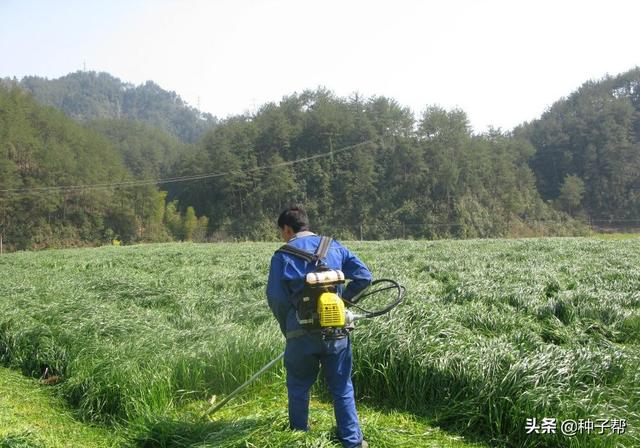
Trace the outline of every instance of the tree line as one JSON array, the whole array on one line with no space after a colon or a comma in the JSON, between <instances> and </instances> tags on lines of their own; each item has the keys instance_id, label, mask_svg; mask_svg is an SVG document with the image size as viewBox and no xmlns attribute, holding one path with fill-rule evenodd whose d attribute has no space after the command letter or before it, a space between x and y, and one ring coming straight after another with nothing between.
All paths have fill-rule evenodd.
<instances>
[{"instance_id":1,"label":"tree line","mask_svg":"<svg viewBox=\"0 0 640 448\"><path fill-rule=\"evenodd\" d=\"M174 104L155 108L156 122L148 121L149 112L114 113L124 92L139 88L118 86L109 75L79 72L60 82L29 78L20 82L5 80L0 91L0 185L0 196L0 231L13 250L74 244L101 244L118 238L126 242L183 239L275 239L274 217L291 200L307 205L316 230L344 239L425 238L455 238L582 234L589 219L618 220L640 219L640 69L635 69L619 76L588 82L570 96L560 100L538 119L508 132L493 130L475 135L463 110L429 106L418 116L391 98L351 96L344 99L325 89L308 90L262 106L256 113L220 119L204 116L168 92L147 89L147 105ZM86 190L31 190L19 193L14 190L43 186L93 184L207 174L197 181ZM73 120L40 102L59 105ZM190 115L198 124L179 125ZM181 126L194 132L181 133Z\"/></svg>"},{"instance_id":2,"label":"tree line","mask_svg":"<svg viewBox=\"0 0 640 448\"><path fill-rule=\"evenodd\" d=\"M208 217L211 231L219 235L257 239L272 238L274 234L274 217L290 200L306 204L317 230L349 239L479 237L536 234L540 225L557 234L576 231L576 225L567 215L552 208L541 199L535 188L535 177L527 162L536 150L526 140L513 138L496 131L477 136L473 134L464 111L429 107L417 121L410 110L385 97L361 98L339 98L324 89L288 96L278 104L265 104L254 116L229 118L207 133L196 150L176 163L176 174L233 171L230 175L197 182L171 185L168 194ZM293 165L283 165L283 161L310 159Z\"/></svg>"}]
</instances>

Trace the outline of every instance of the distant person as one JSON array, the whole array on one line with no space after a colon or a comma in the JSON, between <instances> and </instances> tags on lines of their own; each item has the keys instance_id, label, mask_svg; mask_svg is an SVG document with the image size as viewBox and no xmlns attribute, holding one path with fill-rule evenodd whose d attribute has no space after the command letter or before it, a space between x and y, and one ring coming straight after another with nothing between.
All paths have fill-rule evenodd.
<instances>
[{"instance_id":1,"label":"distant person","mask_svg":"<svg viewBox=\"0 0 640 448\"><path fill-rule=\"evenodd\" d=\"M369 447L360 429L351 377L352 367L352 352L348 329L342 329L329 333L320 329L303 329L298 319L297 312L302 296L306 274L316 269L316 264L293 254L277 250L271 260L267 289L268 303L287 340L284 359L287 374L288 406L290 429L308 431L309 391L316 380L321 365L332 396L339 440L345 448ZM351 280L345 288L338 284L338 294L348 301L371 283L372 276L368 268L353 254L338 242L331 240L326 255L322 261L330 268L342 271L346 279ZM292 205L281 213L277 222L283 240L290 246L314 255L323 239L309 230L309 221L306 211L300 206Z\"/></svg>"}]
</instances>

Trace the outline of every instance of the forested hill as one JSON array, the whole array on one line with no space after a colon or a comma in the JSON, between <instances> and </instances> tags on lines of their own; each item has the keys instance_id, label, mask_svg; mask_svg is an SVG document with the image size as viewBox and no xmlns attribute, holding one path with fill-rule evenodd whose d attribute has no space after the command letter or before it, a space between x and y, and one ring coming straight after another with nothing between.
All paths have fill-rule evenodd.
<instances>
[{"instance_id":1,"label":"forested hill","mask_svg":"<svg viewBox=\"0 0 640 448\"><path fill-rule=\"evenodd\" d=\"M175 203L165 204L165 194L154 185L127 186L135 180L125 163L124 156L140 162L141 174L154 174L163 167L152 162L162 160L160 156L154 159L154 151L161 151L163 140L152 140L137 124L123 123L124 143L119 150L104 136L83 126L53 108L40 105L28 93L14 85L0 85L0 243L4 250L102 244L117 238L125 242L142 241L167 241L173 238L189 238L198 228L206 226L206 219L197 220L192 208L185 212L184 218L177 213ZM89 189L75 187L87 185L95 186ZM115 133L112 137L116 142L120 137ZM109 130L118 129L109 123ZM102 188L107 183L110 188Z\"/></svg>"},{"instance_id":2,"label":"forested hill","mask_svg":"<svg viewBox=\"0 0 640 448\"><path fill-rule=\"evenodd\" d=\"M113 147L121 154L124 162L136 179L157 179L171 177L175 164L179 157L183 157L194 150L194 145L183 143L176 137L159 129L138 121L122 119L98 119L86 123L86 127L99 133L112 143Z\"/></svg>"},{"instance_id":3,"label":"forested hill","mask_svg":"<svg viewBox=\"0 0 640 448\"><path fill-rule=\"evenodd\" d=\"M567 216L544 203L536 191L535 178L528 162L535 151L529 142L495 132L484 135L473 135L465 112L458 110L448 111L432 106L417 120L410 110L387 98L341 98L321 89L285 97L279 104L265 104L253 117L236 117L219 124L205 136L196 153L180 160L176 175L231 171L228 175L190 183L171 185L171 195L209 217L210 231L262 239L274 234L274 216L288 201L295 199L307 204L317 230L342 237L371 239L394 238L482 237L504 235L534 235L546 230L556 233L568 229ZM282 165L283 161L309 159L294 165Z\"/></svg>"},{"instance_id":4,"label":"forested hill","mask_svg":"<svg viewBox=\"0 0 640 448\"><path fill-rule=\"evenodd\" d=\"M640 68L636 68L618 76L587 82L567 98L559 100L540 118L515 130L516 137L528 139L536 149L529 162L535 173L538 189L544 200L552 200L556 206L572 214L602 225L609 223L620 227L627 223L640 223Z\"/></svg>"},{"instance_id":5,"label":"forested hill","mask_svg":"<svg viewBox=\"0 0 640 448\"><path fill-rule=\"evenodd\" d=\"M618 76L586 83L570 96L560 100L538 119L507 133L495 131L474 135L464 111L429 107L418 116L392 99L383 97L339 97L324 89L302 92L262 106L255 114L231 117L220 122L185 105L175 94L164 91L151 82L135 88L105 74L78 72L51 82L37 78L0 82L0 239L10 250L78 244L100 244L116 238L128 242L179 239L274 239L274 217L289 201L300 201L308 207L316 230L344 239L483 237L577 234L585 230L577 221L614 224L640 221L640 68ZM200 179L165 184L77 190L42 188L57 185L87 185L198 175ZM80 122L36 102L25 90L32 91L39 103L52 104Z\"/></svg>"},{"instance_id":6,"label":"forested hill","mask_svg":"<svg viewBox=\"0 0 640 448\"><path fill-rule=\"evenodd\" d=\"M167 92L151 81L139 86L126 83L106 73L87 72L80 71L55 79L49 79L31 76L23 78L18 85L32 93L41 104L55 107L76 120L85 121L114 118L140 121L170 133L187 143L196 142L206 130L214 126L217 120L209 114L203 113L187 104L174 92Z\"/></svg>"}]
</instances>

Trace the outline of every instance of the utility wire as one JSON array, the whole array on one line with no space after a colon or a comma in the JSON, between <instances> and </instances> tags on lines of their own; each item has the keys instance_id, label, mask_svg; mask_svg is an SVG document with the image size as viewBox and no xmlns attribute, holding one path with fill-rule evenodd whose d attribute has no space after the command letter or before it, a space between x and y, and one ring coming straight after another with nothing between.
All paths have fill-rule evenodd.
<instances>
[{"instance_id":1,"label":"utility wire","mask_svg":"<svg viewBox=\"0 0 640 448\"><path fill-rule=\"evenodd\" d=\"M324 157L331 157L335 154L344 152L372 142L375 140L368 140L363 142L328 152L289 161L280 162L275 164L256 167L244 170L234 170L223 172L207 173L159 179L139 180L94 184L56 186L33 187L29 188L1 189L0 193L13 193L24 194L34 192L68 192L86 190L107 189L111 188L137 186L166 184L205 179L226 176L232 174L244 174L281 166L287 166Z\"/></svg>"},{"instance_id":2,"label":"utility wire","mask_svg":"<svg viewBox=\"0 0 640 448\"><path fill-rule=\"evenodd\" d=\"M34 192L76 192L86 190L93 190L114 188L121 187L131 187L149 185L156 185L182 182L227 176L233 174L242 174L249 173L281 166L288 166L303 162L325 157L331 157L336 154L342 153L348 151L375 141L373 138L369 140L335 150L289 161L285 161L270 165L266 165L243 170L233 170L222 172L197 174L192 175L158 179L137 180L95 184L55 186L8 189L1 189L0 193L26 194ZM640 220L632 219L599 218L589 220L592 224L603 223L640 223ZM417 225L431 227L460 227L464 224L452 223L437 223L409 224L409 228ZM550 220L541 219L532 221L524 221L528 224L545 223L564 223L567 221L559 220Z\"/></svg>"}]
</instances>

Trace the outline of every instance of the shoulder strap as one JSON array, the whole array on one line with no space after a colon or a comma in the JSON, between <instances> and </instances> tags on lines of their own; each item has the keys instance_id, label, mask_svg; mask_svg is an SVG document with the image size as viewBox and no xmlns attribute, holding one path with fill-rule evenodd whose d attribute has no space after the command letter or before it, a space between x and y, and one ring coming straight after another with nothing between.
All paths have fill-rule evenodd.
<instances>
[{"instance_id":1,"label":"shoulder strap","mask_svg":"<svg viewBox=\"0 0 640 448\"><path fill-rule=\"evenodd\" d=\"M317 264L319 261L325 258L329 250L332 239L326 236L322 236L319 244L317 250L313 254L302 249L300 249L292 245L286 244L280 247L276 252L282 252L299 257L309 262L313 262Z\"/></svg>"},{"instance_id":2,"label":"shoulder strap","mask_svg":"<svg viewBox=\"0 0 640 448\"><path fill-rule=\"evenodd\" d=\"M318 247L316 251L316 254L319 260L321 260L325 258L329 250L332 239L328 237L324 236L322 236Z\"/></svg>"},{"instance_id":3,"label":"shoulder strap","mask_svg":"<svg viewBox=\"0 0 640 448\"><path fill-rule=\"evenodd\" d=\"M298 248L292 245L286 244L279 248L276 252L283 252L292 255L296 256L305 260L308 262L314 262L317 260L315 254L306 251Z\"/></svg>"}]
</instances>

